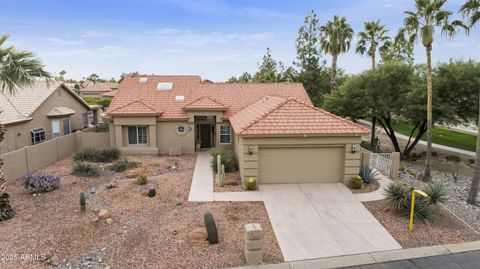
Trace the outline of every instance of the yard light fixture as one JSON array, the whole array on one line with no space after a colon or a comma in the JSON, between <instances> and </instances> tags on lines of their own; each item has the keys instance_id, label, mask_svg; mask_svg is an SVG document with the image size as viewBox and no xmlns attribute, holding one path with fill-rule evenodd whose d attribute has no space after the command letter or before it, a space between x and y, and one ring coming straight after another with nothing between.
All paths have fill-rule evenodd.
<instances>
[{"instance_id":1,"label":"yard light fixture","mask_svg":"<svg viewBox=\"0 0 480 269\"><path fill-rule=\"evenodd\" d=\"M253 154L253 147L254 146L250 145L248 147L248 154L251 155Z\"/></svg>"},{"instance_id":2,"label":"yard light fixture","mask_svg":"<svg viewBox=\"0 0 480 269\"><path fill-rule=\"evenodd\" d=\"M352 144L351 151L353 153L357 152L356 151L356 144Z\"/></svg>"}]
</instances>

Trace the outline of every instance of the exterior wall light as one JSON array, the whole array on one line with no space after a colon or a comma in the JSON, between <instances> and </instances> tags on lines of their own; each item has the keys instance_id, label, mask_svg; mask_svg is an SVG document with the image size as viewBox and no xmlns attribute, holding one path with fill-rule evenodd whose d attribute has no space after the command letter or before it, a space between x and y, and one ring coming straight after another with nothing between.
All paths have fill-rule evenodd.
<instances>
[{"instance_id":1,"label":"exterior wall light","mask_svg":"<svg viewBox=\"0 0 480 269\"><path fill-rule=\"evenodd\" d=\"M356 144L352 144L351 151L353 153L355 153L357 149L356 148L357 145Z\"/></svg>"},{"instance_id":2,"label":"exterior wall light","mask_svg":"<svg viewBox=\"0 0 480 269\"><path fill-rule=\"evenodd\" d=\"M251 155L253 154L253 148L255 148L251 145L249 145L248 148L248 154Z\"/></svg>"}]
</instances>

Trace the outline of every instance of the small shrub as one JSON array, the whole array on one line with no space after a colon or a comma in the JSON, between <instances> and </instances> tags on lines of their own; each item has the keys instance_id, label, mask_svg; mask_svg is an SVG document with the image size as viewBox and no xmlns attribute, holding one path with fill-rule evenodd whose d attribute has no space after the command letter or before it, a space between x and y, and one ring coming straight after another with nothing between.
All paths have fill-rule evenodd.
<instances>
[{"instance_id":1,"label":"small shrub","mask_svg":"<svg viewBox=\"0 0 480 269\"><path fill-rule=\"evenodd\" d=\"M204 214L204 220L207 232L209 244L217 244L218 242L218 234L217 229L213 216L210 212L208 212Z\"/></svg>"},{"instance_id":2,"label":"small shrub","mask_svg":"<svg viewBox=\"0 0 480 269\"><path fill-rule=\"evenodd\" d=\"M409 198L408 198L410 194L410 188L405 185L397 183L390 183L385 190L385 193L386 199L390 207L396 210L401 210L407 206Z\"/></svg>"},{"instance_id":3,"label":"small shrub","mask_svg":"<svg viewBox=\"0 0 480 269\"><path fill-rule=\"evenodd\" d=\"M116 148L111 148L99 150L92 148L84 148L79 151L79 152L75 154L74 159L76 161L80 161L101 162L111 162L116 160L119 158L120 154L119 150Z\"/></svg>"},{"instance_id":4,"label":"small shrub","mask_svg":"<svg viewBox=\"0 0 480 269\"><path fill-rule=\"evenodd\" d=\"M99 175L99 170L97 166L91 163L83 161L75 161L73 165L72 174L76 176L89 177L94 177Z\"/></svg>"},{"instance_id":5,"label":"small shrub","mask_svg":"<svg viewBox=\"0 0 480 269\"><path fill-rule=\"evenodd\" d=\"M417 196L415 199L414 214L414 220L423 219L425 219L431 216L430 204L429 203L428 199L421 196ZM410 216L411 212L411 197L406 198L406 202L405 206L401 209L402 214L405 216Z\"/></svg>"},{"instance_id":6,"label":"small shrub","mask_svg":"<svg viewBox=\"0 0 480 269\"><path fill-rule=\"evenodd\" d=\"M31 173L27 173L23 178L22 183L27 193L32 193L49 192L55 189L60 187L60 177L56 175L51 174Z\"/></svg>"},{"instance_id":7,"label":"small shrub","mask_svg":"<svg viewBox=\"0 0 480 269\"><path fill-rule=\"evenodd\" d=\"M246 190L256 190L257 188L257 180L255 178L251 177L249 177L245 183L243 185L243 189Z\"/></svg>"},{"instance_id":8,"label":"small shrub","mask_svg":"<svg viewBox=\"0 0 480 269\"><path fill-rule=\"evenodd\" d=\"M374 170L371 166L367 165L360 167L360 175L363 180L364 183L366 184L370 184L375 178L378 174L378 172Z\"/></svg>"},{"instance_id":9,"label":"small shrub","mask_svg":"<svg viewBox=\"0 0 480 269\"><path fill-rule=\"evenodd\" d=\"M211 163L211 166L214 172L214 173L218 173L217 165L217 161L216 159L219 154L220 154L222 163L225 167L225 171L228 172L235 172L237 169L237 161L236 156L233 150L225 150L213 148L209 152L210 155L214 157Z\"/></svg>"},{"instance_id":10,"label":"small shrub","mask_svg":"<svg viewBox=\"0 0 480 269\"><path fill-rule=\"evenodd\" d=\"M139 174L141 175L137 176L137 183L140 185L146 185L148 182L148 177L144 174Z\"/></svg>"},{"instance_id":11,"label":"small shrub","mask_svg":"<svg viewBox=\"0 0 480 269\"><path fill-rule=\"evenodd\" d=\"M354 176L353 176L351 180L351 187L355 189L361 189L363 185L363 181L362 177L361 177L358 175Z\"/></svg>"},{"instance_id":12,"label":"small shrub","mask_svg":"<svg viewBox=\"0 0 480 269\"><path fill-rule=\"evenodd\" d=\"M101 124L97 124L95 127L95 131L98 132L109 132L109 125L108 123L105 123Z\"/></svg>"},{"instance_id":13,"label":"small shrub","mask_svg":"<svg viewBox=\"0 0 480 269\"><path fill-rule=\"evenodd\" d=\"M435 204L444 202L447 200L446 195L445 188L443 183L439 181L434 181L426 183L423 187L423 191L431 198L427 200L430 204L435 205Z\"/></svg>"},{"instance_id":14,"label":"small shrub","mask_svg":"<svg viewBox=\"0 0 480 269\"><path fill-rule=\"evenodd\" d=\"M445 160L453 162L460 162L461 160L461 158L459 156L455 155L447 155L446 157L445 155Z\"/></svg>"},{"instance_id":15,"label":"small shrub","mask_svg":"<svg viewBox=\"0 0 480 269\"><path fill-rule=\"evenodd\" d=\"M113 163L109 168L111 170L118 173L123 172L130 169L138 167L138 163L136 162L131 162L126 159L122 160L118 160Z\"/></svg>"},{"instance_id":16,"label":"small shrub","mask_svg":"<svg viewBox=\"0 0 480 269\"><path fill-rule=\"evenodd\" d=\"M452 177L454 182L457 183L459 179L459 174L458 170L454 170L456 171L452 172Z\"/></svg>"}]
</instances>

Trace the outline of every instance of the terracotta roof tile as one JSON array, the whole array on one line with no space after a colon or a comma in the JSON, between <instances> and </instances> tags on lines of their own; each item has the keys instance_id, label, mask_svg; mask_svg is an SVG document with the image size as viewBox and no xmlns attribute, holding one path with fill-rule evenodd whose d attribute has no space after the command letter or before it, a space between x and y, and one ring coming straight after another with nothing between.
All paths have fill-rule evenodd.
<instances>
[{"instance_id":1,"label":"terracotta roof tile","mask_svg":"<svg viewBox=\"0 0 480 269\"><path fill-rule=\"evenodd\" d=\"M198 99L184 106L184 109L190 110L191 109L195 109L206 110L211 109L222 110L226 110L227 108L226 106L216 101L209 97L204 96Z\"/></svg>"},{"instance_id":2,"label":"terracotta roof tile","mask_svg":"<svg viewBox=\"0 0 480 269\"><path fill-rule=\"evenodd\" d=\"M159 115L163 112L158 111L154 108L144 103L144 102L140 100L136 100L134 101L129 103L121 107L119 107L113 110L110 110L108 114L116 116L125 115Z\"/></svg>"},{"instance_id":3,"label":"terracotta roof tile","mask_svg":"<svg viewBox=\"0 0 480 269\"><path fill-rule=\"evenodd\" d=\"M243 135L321 135L344 134L368 134L369 130L348 120L335 115L323 110L297 100L274 97L267 96L249 106L229 119L236 133Z\"/></svg>"}]
</instances>

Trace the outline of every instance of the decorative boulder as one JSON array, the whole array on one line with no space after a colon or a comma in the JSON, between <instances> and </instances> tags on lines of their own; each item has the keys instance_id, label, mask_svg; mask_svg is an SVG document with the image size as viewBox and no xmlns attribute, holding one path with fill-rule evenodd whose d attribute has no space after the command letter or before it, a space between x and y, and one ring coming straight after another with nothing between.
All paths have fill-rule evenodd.
<instances>
[{"instance_id":1,"label":"decorative boulder","mask_svg":"<svg viewBox=\"0 0 480 269\"><path fill-rule=\"evenodd\" d=\"M156 192L155 188L150 188L148 192L148 197L155 197L156 196Z\"/></svg>"},{"instance_id":2,"label":"decorative boulder","mask_svg":"<svg viewBox=\"0 0 480 269\"><path fill-rule=\"evenodd\" d=\"M206 229L202 227L197 227L192 230L192 231L188 233L188 237L191 241L198 242L202 242L206 241L208 237Z\"/></svg>"}]
</instances>

